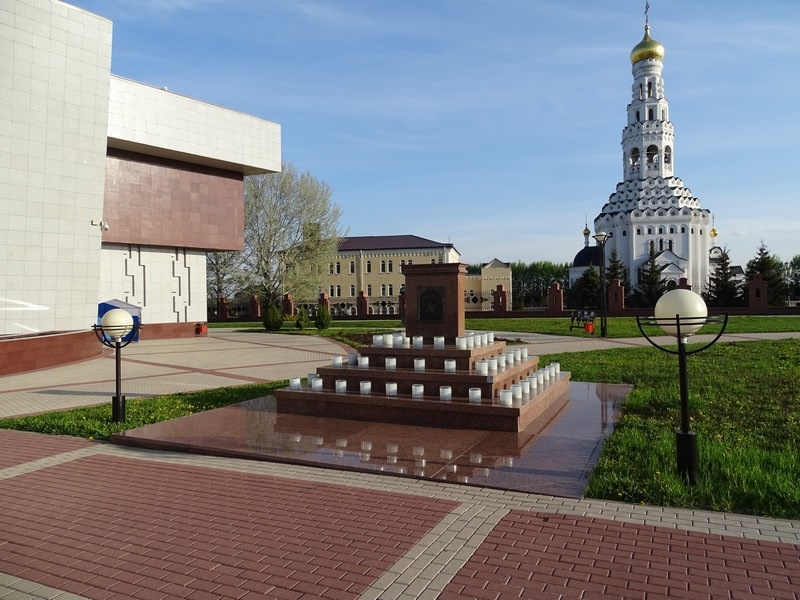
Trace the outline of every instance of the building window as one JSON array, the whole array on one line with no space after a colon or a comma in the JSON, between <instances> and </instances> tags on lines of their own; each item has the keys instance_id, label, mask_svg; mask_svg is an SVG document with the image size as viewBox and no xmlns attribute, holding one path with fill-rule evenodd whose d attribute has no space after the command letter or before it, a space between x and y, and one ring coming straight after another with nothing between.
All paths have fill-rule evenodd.
<instances>
[{"instance_id":1,"label":"building window","mask_svg":"<svg viewBox=\"0 0 800 600\"><path fill-rule=\"evenodd\" d=\"M435 258L430 260L431 264L436 264L436 260Z\"/></svg>"},{"instance_id":2,"label":"building window","mask_svg":"<svg viewBox=\"0 0 800 600\"><path fill-rule=\"evenodd\" d=\"M647 230L647 234L649 235L653 234L653 229L652 227L648 227Z\"/></svg>"},{"instance_id":3,"label":"building window","mask_svg":"<svg viewBox=\"0 0 800 600\"><path fill-rule=\"evenodd\" d=\"M636 229L636 233L637 235L641 235L642 233L642 229L641 227L637 227Z\"/></svg>"},{"instance_id":4,"label":"building window","mask_svg":"<svg viewBox=\"0 0 800 600\"><path fill-rule=\"evenodd\" d=\"M380 288L380 293L381 297L385 297L386 295L386 285L384 284L382 284Z\"/></svg>"},{"instance_id":5,"label":"building window","mask_svg":"<svg viewBox=\"0 0 800 600\"><path fill-rule=\"evenodd\" d=\"M367 261L366 264L366 273L370 273L372 272L371 261Z\"/></svg>"},{"instance_id":6,"label":"building window","mask_svg":"<svg viewBox=\"0 0 800 600\"><path fill-rule=\"evenodd\" d=\"M672 252L674 247L673 244L673 240L669 240L668 243L668 250Z\"/></svg>"},{"instance_id":7,"label":"building window","mask_svg":"<svg viewBox=\"0 0 800 600\"><path fill-rule=\"evenodd\" d=\"M659 251L662 252L663 252L664 248L664 241L665 240L661 239L659 241Z\"/></svg>"},{"instance_id":8,"label":"building window","mask_svg":"<svg viewBox=\"0 0 800 600\"><path fill-rule=\"evenodd\" d=\"M652 164L657 163L658 159L658 148L654 145L650 145L647 149L647 163Z\"/></svg>"},{"instance_id":9,"label":"building window","mask_svg":"<svg viewBox=\"0 0 800 600\"><path fill-rule=\"evenodd\" d=\"M411 265L413 264L413 261L412 260L408 260L408 263L406 264Z\"/></svg>"},{"instance_id":10,"label":"building window","mask_svg":"<svg viewBox=\"0 0 800 600\"><path fill-rule=\"evenodd\" d=\"M634 148L631 150L630 157L630 162L631 166L637 166L639 165L640 155L640 151L638 148Z\"/></svg>"},{"instance_id":11,"label":"building window","mask_svg":"<svg viewBox=\"0 0 800 600\"><path fill-rule=\"evenodd\" d=\"M653 92L652 81L649 81L647 84L647 94L648 98L651 98L653 96Z\"/></svg>"},{"instance_id":12,"label":"building window","mask_svg":"<svg viewBox=\"0 0 800 600\"><path fill-rule=\"evenodd\" d=\"M680 232L683 234L687 233L686 232L686 228L685 226L681 226Z\"/></svg>"},{"instance_id":13,"label":"building window","mask_svg":"<svg viewBox=\"0 0 800 600\"><path fill-rule=\"evenodd\" d=\"M355 285L351 285L350 288L350 297L355 297L356 293L355 292Z\"/></svg>"},{"instance_id":14,"label":"building window","mask_svg":"<svg viewBox=\"0 0 800 600\"><path fill-rule=\"evenodd\" d=\"M664 161L667 165L671 163L671 157L672 151L670 146L666 146L664 152Z\"/></svg>"},{"instance_id":15,"label":"building window","mask_svg":"<svg viewBox=\"0 0 800 600\"><path fill-rule=\"evenodd\" d=\"M654 114L653 109L649 109L648 112L648 120L652 121L654 116Z\"/></svg>"},{"instance_id":16,"label":"building window","mask_svg":"<svg viewBox=\"0 0 800 600\"><path fill-rule=\"evenodd\" d=\"M372 288L371 284L368 284L367 287L367 296L370 297L372 296Z\"/></svg>"},{"instance_id":17,"label":"building window","mask_svg":"<svg viewBox=\"0 0 800 600\"><path fill-rule=\"evenodd\" d=\"M386 271L386 261L382 260L380 264L380 271L381 273L385 273Z\"/></svg>"},{"instance_id":18,"label":"building window","mask_svg":"<svg viewBox=\"0 0 800 600\"><path fill-rule=\"evenodd\" d=\"M329 297L334 297L335 288L332 284L329 288Z\"/></svg>"},{"instance_id":19,"label":"building window","mask_svg":"<svg viewBox=\"0 0 800 600\"><path fill-rule=\"evenodd\" d=\"M338 285L336 287L336 295L337 297L341 297L341 287L342 286Z\"/></svg>"},{"instance_id":20,"label":"building window","mask_svg":"<svg viewBox=\"0 0 800 600\"><path fill-rule=\"evenodd\" d=\"M393 286L394 285L390 284L388 286L388 294L389 296L393 296Z\"/></svg>"},{"instance_id":21,"label":"building window","mask_svg":"<svg viewBox=\"0 0 800 600\"><path fill-rule=\"evenodd\" d=\"M640 111L636 111L636 122L639 122L640 120Z\"/></svg>"},{"instance_id":22,"label":"building window","mask_svg":"<svg viewBox=\"0 0 800 600\"><path fill-rule=\"evenodd\" d=\"M329 273L331 276L334 272L334 265L335 264L331 263L329 265Z\"/></svg>"},{"instance_id":23,"label":"building window","mask_svg":"<svg viewBox=\"0 0 800 600\"><path fill-rule=\"evenodd\" d=\"M675 233L675 229L674 226L670 226L669 231L670 234L674 234Z\"/></svg>"},{"instance_id":24,"label":"building window","mask_svg":"<svg viewBox=\"0 0 800 600\"><path fill-rule=\"evenodd\" d=\"M388 261L388 272L391 273L393 272L393 261L389 260L391 261Z\"/></svg>"},{"instance_id":25,"label":"building window","mask_svg":"<svg viewBox=\"0 0 800 600\"><path fill-rule=\"evenodd\" d=\"M663 234L664 232L664 228L661 226L659 226L658 229L658 234Z\"/></svg>"},{"instance_id":26,"label":"building window","mask_svg":"<svg viewBox=\"0 0 800 600\"><path fill-rule=\"evenodd\" d=\"M627 230L622 230L622 236L625 237L627 236Z\"/></svg>"},{"instance_id":27,"label":"building window","mask_svg":"<svg viewBox=\"0 0 800 600\"><path fill-rule=\"evenodd\" d=\"M350 261L349 266L349 272L350 274L354 274L355 272L355 263L354 261Z\"/></svg>"},{"instance_id":28,"label":"building window","mask_svg":"<svg viewBox=\"0 0 800 600\"><path fill-rule=\"evenodd\" d=\"M341 273L341 264L340 262L336 262L336 273L337 275Z\"/></svg>"},{"instance_id":29,"label":"building window","mask_svg":"<svg viewBox=\"0 0 800 600\"><path fill-rule=\"evenodd\" d=\"M401 260L400 263L401 267L405 265L406 264L405 260Z\"/></svg>"}]
</instances>

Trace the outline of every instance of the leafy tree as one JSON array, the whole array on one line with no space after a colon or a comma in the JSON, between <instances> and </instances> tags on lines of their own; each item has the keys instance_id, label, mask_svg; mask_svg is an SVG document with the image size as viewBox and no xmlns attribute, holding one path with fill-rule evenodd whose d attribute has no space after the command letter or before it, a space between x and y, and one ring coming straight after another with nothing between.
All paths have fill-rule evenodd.
<instances>
[{"instance_id":1,"label":"leafy tree","mask_svg":"<svg viewBox=\"0 0 800 600\"><path fill-rule=\"evenodd\" d=\"M268 304L263 322L264 326L267 331L276 331L280 330L283 324L283 316L280 309L274 304Z\"/></svg>"},{"instance_id":2,"label":"leafy tree","mask_svg":"<svg viewBox=\"0 0 800 600\"><path fill-rule=\"evenodd\" d=\"M298 310L297 317L295 323L296 329L301 330L310 327L310 319L307 312L304 307Z\"/></svg>"},{"instance_id":3,"label":"leafy tree","mask_svg":"<svg viewBox=\"0 0 800 600\"><path fill-rule=\"evenodd\" d=\"M787 288L785 277L786 268L778 257L770 253L766 245L762 241L756 252L756 256L747 263L745 273L746 279L749 283L757 273L761 273L767 285L767 303L771 306L782 306L786 304Z\"/></svg>"},{"instance_id":4,"label":"leafy tree","mask_svg":"<svg viewBox=\"0 0 800 600\"><path fill-rule=\"evenodd\" d=\"M789 283L789 290L787 295L796 300L800 295L800 255L795 255L789 263L786 274L786 278Z\"/></svg>"},{"instance_id":5,"label":"leafy tree","mask_svg":"<svg viewBox=\"0 0 800 600\"><path fill-rule=\"evenodd\" d=\"M320 305L315 318L315 324L316 328L320 330L324 330L329 328L332 322L332 318L328 309L326 305Z\"/></svg>"},{"instance_id":6,"label":"leafy tree","mask_svg":"<svg viewBox=\"0 0 800 600\"><path fill-rule=\"evenodd\" d=\"M744 295L742 283L735 278L730 262L729 254L727 248L723 248L720 255L720 261L716 269L710 274L708 285L706 291L702 294L707 303L711 306L720 307L729 307L742 306L744 303Z\"/></svg>"},{"instance_id":7,"label":"leafy tree","mask_svg":"<svg viewBox=\"0 0 800 600\"><path fill-rule=\"evenodd\" d=\"M638 285L633 297L635 304L642 307L654 307L660 297L666 292L668 287L666 282L662 280L661 273L661 269L656 260L657 255L655 250L655 246L651 241L648 258L639 271Z\"/></svg>"},{"instance_id":8,"label":"leafy tree","mask_svg":"<svg viewBox=\"0 0 800 600\"><path fill-rule=\"evenodd\" d=\"M596 308L600 307L601 295L601 281L598 269L590 264L589 266L574 283L568 292L569 304L573 309Z\"/></svg>"},{"instance_id":9,"label":"leafy tree","mask_svg":"<svg viewBox=\"0 0 800 600\"><path fill-rule=\"evenodd\" d=\"M267 305L277 304L284 293L291 293L297 298L314 297L318 291L320 276L324 269L335 257L340 239L344 234L340 227L341 208L331 201L331 188L307 172L301 173L290 163L284 163L280 173L253 176L245 179L245 209L243 265L248 287L261 296Z\"/></svg>"},{"instance_id":10,"label":"leafy tree","mask_svg":"<svg viewBox=\"0 0 800 600\"><path fill-rule=\"evenodd\" d=\"M207 257L207 298L209 307L216 308L218 301L222 299L230 299L242 290L243 281L241 269L242 261L241 252L235 251L227 252L208 252Z\"/></svg>"},{"instance_id":11,"label":"leafy tree","mask_svg":"<svg viewBox=\"0 0 800 600\"><path fill-rule=\"evenodd\" d=\"M559 282L563 288L567 287L569 279L569 263L558 264L547 261L540 261L528 263L518 261L511 264L512 274L512 289L515 309L521 309L527 306L539 306L545 304L549 288L553 282Z\"/></svg>"},{"instance_id":12,"label":"leafy tree","mask_svg":"<svg viewBox=\"0 0 800 600\"><path fill-rule=\"evenodd\" d=\"M610 284L613 280L618 279L623 287L626 298L631 294L631 284L628 269L620 259L616 247L613 247L610 252L609 257L609 263L606 269L606 285Z\"/></svg>"}]
</instances>

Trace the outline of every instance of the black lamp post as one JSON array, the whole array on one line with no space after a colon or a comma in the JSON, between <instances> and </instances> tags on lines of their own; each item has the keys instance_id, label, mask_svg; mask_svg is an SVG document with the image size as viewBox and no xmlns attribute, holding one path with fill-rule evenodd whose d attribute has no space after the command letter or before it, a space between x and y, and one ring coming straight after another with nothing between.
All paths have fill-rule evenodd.
<instances>
[{"instance_id":1,"label":"black lamp post","mask_svg":"<svg viewBox=\"0 0 800 600\"><path fill-rule=\"evenodd\" d=\"M121 393L121 349L129 344L134 338L139 325L128 311L117 308L109 311L104 314L99 325L95 325L92 327L99 341L108 347L115 349L116 379L116 395L112 397L112 418L114 422L124 422L126 417L126 398Z\"/></svg>"},{"instance_id":2,"label":"black lamp post","mask_svg":"<svg viewBox=\"0 0 800 600\"><path fill-rule=\"evenodd\" d=\"M593 237L596 241L600 249L600 268L601 290L601 311L600 324L601 322L600 333L601 337L607 337L607 287L605 261L605 245L608 239L613 237L613 232L607 233L603 231L599 231Z\"/></svg>"},{"instance_id":3,"label":"black lamp post","mask_svg":"<svg viewBox=\"0 0 800 600\"><path fill-rule=\"evenodd\" d=\"M689 290L683 289L675 289L663 295L656 304L654 317L642 318L636 317L638 326L643 336L655 347L666 352L679 355L679 372L681 423L680 428L676 433L677 466L679 474L691 485L695 485L698 463L697 439L695 432L691 430L690 423L688 395L687 356L705 350L717 342L724 332L728 318L727 314L719 317L707 317L707 308L701 296ZM702 347L689 351L685 348L689 338L707 323L721 323L722 327L714 339ZM643 330L642 325L658 325L668 334L676 337L678 346L677 351L659 345Z\"/></svg>"}]
</instances>

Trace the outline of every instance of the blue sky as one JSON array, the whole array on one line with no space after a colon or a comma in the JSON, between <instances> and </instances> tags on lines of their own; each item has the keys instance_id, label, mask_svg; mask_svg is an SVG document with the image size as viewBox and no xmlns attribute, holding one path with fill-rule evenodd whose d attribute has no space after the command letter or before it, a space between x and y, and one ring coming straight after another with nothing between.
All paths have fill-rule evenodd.
<instances>
[{"instance_id":1,"label":"blue sky","mask_svg":"<svg viewBox=\"0 0 800 600\"><path fill-rule=\"evenodd\" d=\"M283 158L329 184L350 235L413 234L456 245L464 262L548 260L567 263L582 248L584 220L592 222L622 176L621 139L632 80L628 53L643 35L643 0L169 0L69 0L73 4L114 21L113 73L277 122L282 126ZM663 77L675 129L675 173L715 216L719 244L729 248L734 264L752 259L761 240L784 261L800 253L800 5L798 1L726 2L719 0L651 0L650 31L666 48Z\"/></svg>"}]
</instances>

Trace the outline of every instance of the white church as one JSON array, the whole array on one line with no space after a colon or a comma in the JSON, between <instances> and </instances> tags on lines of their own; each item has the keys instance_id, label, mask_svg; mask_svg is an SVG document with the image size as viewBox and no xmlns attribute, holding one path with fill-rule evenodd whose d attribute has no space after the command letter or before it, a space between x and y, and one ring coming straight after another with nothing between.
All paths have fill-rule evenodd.
<instances>
[{"instance_id":1,"label":"white church","mask_svg":"<svg viewBox=\"0 0 800 600\"><path fill-rule=\"evenodd\" d=\"M627 107L627 124L622 134L623 179L593 222L595 233L605 232L609 235L605 247L606 265L613 248L628 270L632 289L638 286L639 271L648 260L652 245L664 280L672 287L683 277L694 292L701 293L709 280L710 252L716 248L712 215L674 173L675 163L674 125L669 119L669 104L664 94L663 68L664 46L650 36L650 28L646 21L644 37L632 50L630 56L633 78L631 102ZM585 246L576 256L570 271L570 284L574 283L587 268L599 266L601 254L598 245L590 246L590 230L584 229Z\"/></svg>"}]
</instances>

